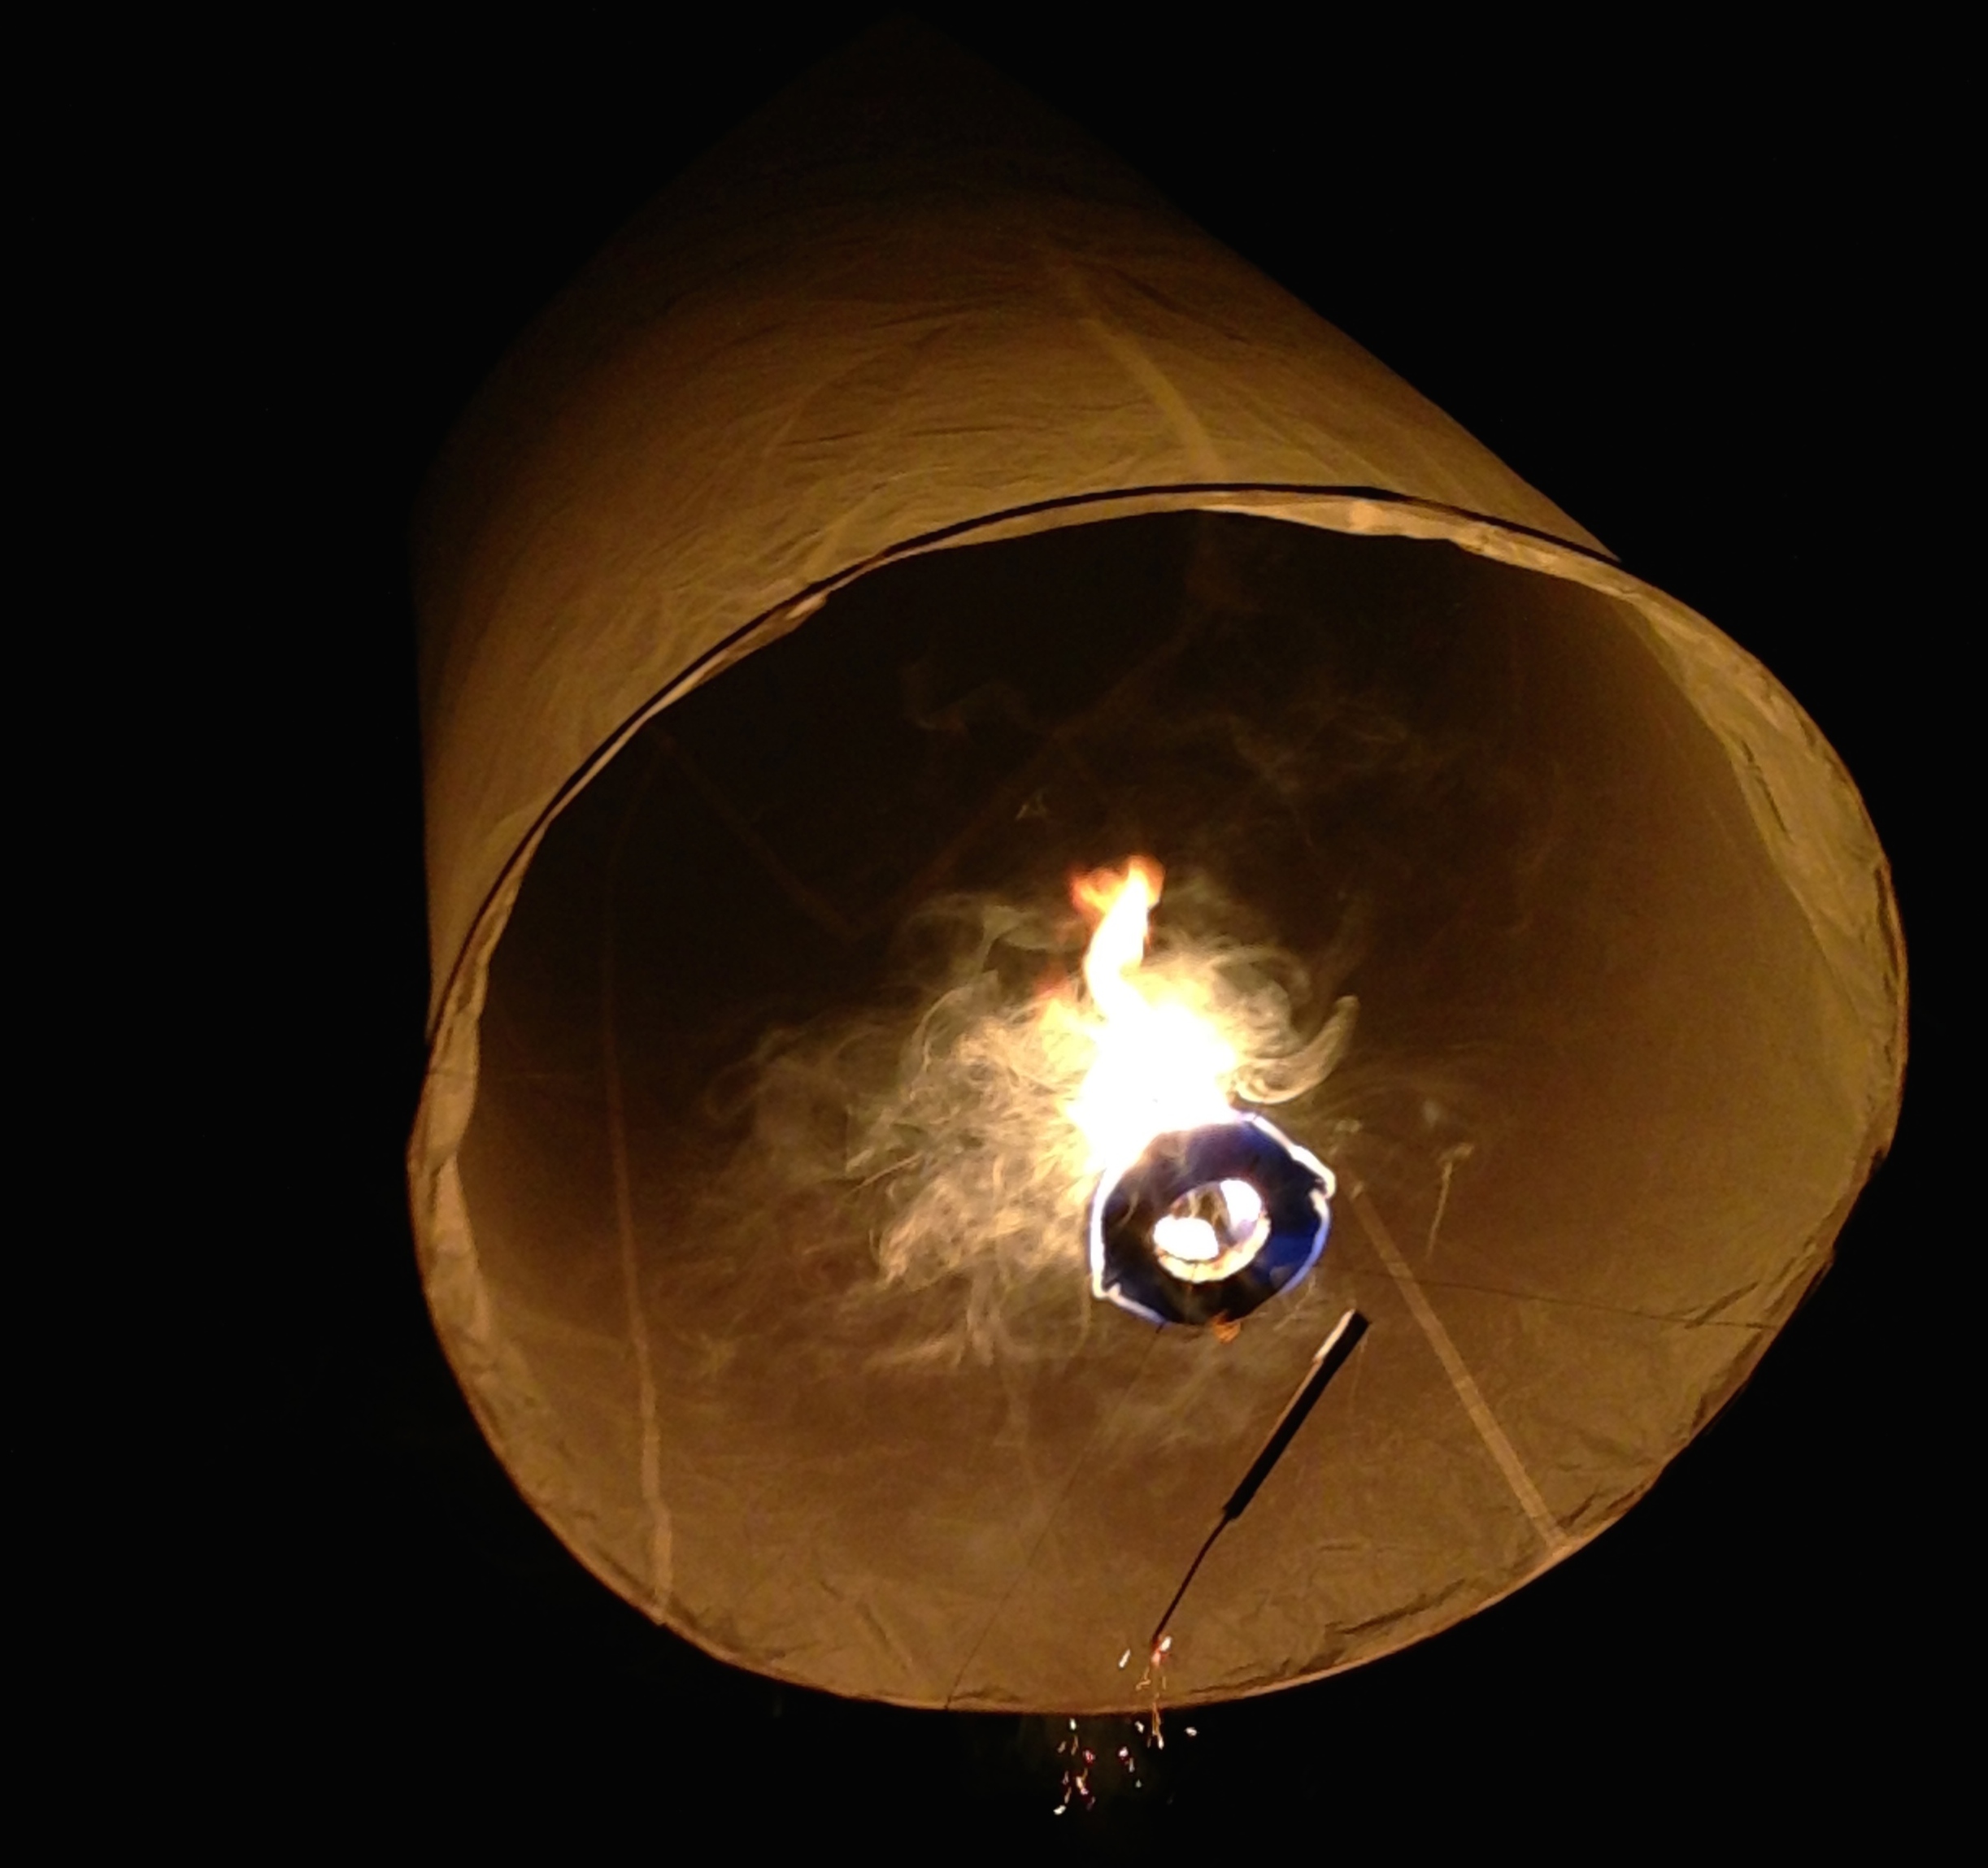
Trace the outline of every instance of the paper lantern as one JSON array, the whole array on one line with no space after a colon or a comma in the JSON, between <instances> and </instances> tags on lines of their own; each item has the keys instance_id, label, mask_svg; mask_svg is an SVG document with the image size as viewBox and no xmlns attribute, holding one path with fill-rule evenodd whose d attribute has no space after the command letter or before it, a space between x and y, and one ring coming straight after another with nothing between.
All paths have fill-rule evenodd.
<instances>
[{"instance_id":1,"label":"paper lantern","mask_svg":"<svg viewBox=\"0 0 1988 1868\"><path fill-rule=\"evenodd\" d=\"M608 1587L719 1656L792 1681L916 1705L1107 1711L1134 1701L1125 1652L1141 1644L1337 1318L1355 1307L1370 1327L1180 1604L1167 1696L1189 1701L1264 1690L1371 1659L1446 1626L1540 1574L1620 1517L1741 1383L1816 1276L1895 1118L1902 1061L1902 962L1884 859L1848 776L1773 677L1699 617L1643 584L1435 410L1033 102L946 46L906 28L864 40L738 130L628 228L528 334L465 419L437 471L419 565L434 1007L410 1179L424 1282L440 1336L489 1441L536 1510ZM1246 1040L1231 1093L1313 1176L1237 1219L1280 1241L1246 1306L1101 1302L1110 1177L1074 1167L1056 1030L1085 941L1068 879L1142 853L1167 867L1149 963ZM1140 1223L1206 1189L1190 1174Z\"/></svg>"}]
</instances>

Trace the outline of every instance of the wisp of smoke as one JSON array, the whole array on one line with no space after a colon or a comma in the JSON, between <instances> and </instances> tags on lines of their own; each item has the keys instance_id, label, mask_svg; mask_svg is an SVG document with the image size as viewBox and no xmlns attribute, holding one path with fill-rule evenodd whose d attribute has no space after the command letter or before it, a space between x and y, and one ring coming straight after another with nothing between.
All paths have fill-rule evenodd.
<instances>
[{"instance_id":1,"label":"wisp of smoke","mask_svg":"<svg viewBox=\"0 0 1988 1868\"><path fill-rule=\"evenodd\" d=\"M1095 1058L1102 1022L1079 981L1085 928L1064 903L1027 907L986 896L950 896L930 903L906 930L910 945L931 957L916 972L894 1070L877 1070L876 1017L798 1035L761 1054L755 1097L762 1119L802 1100L820 1111L833 1094L846 1115L846 1149L837 1179L872 1214L875 1289L920 1290L955 1284L961 1301L956 1328L916 1353L985 1359L1016 1349L1012 1319L1048 1279L1064 1290L1086 1289L1085 1215L1097 1171L1085 1136L1067 1113ZM1287 951L1223 932L1242 921L1204 878L1174 880L1156 914L1140 988L1151 1001L1180 1004L1209 1022L1238 1059L1226 1092L1238 1106L1290 1101L1317 1086L1339 1061L1351 1036L1357 1002L1342 997L1308 1034L1300 1029L1316 995L1307 967Z\"/></svg>"}]
</instances>

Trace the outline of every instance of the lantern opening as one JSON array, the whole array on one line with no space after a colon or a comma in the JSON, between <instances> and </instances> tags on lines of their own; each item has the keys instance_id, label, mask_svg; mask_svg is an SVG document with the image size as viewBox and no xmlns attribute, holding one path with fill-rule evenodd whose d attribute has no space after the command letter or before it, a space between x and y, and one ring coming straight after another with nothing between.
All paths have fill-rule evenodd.
<instances>
[{"instance_id":1,"label":"lantern opening","mask_svg":"<svg viewBox=\"0 0 1988 1868\"><path fill-rule=\"evenodd\" d=\"M444 1188L468 1243L432 1258L453 1353L509 1471L583 1560L624 1596L720 1655L829 1689L924 1705L1124 1709L1142 1702L1117 1668L1333 1319L1356 1307L1389 1349L1363 1369L1358 1417L1297 1441L1253 1513L1275 1575L1197 1582L1172 1669L1182 1698L1220 1697L1348 1666L1457 1620L1616 1519L1744 1375L1822 1261L1866 1117L1840 1062L1864 1036L1777 825L1702 684L1716 638L1666 634L1632 598L1428 539L1366 537L1272 516L1172 510L1095 519L903 556L853 578L811 616L660 710L570 800L539 841L488 965L466 1125ZM1164 1098L1095 1145L1063 1106L1083 1101L1100 990L1202 1010L1230 1049L1182 1110ZM1084 975L1094 932L1069 884L1137 851L1166 863L1146 936ZM1121 1234L1116 1196L1146 1227L1107 1267L1135 1306L1097 1301L1092 1236ZM1146 1320L1231 1316L1259 1300L1240 1340ZM1067 1153L1009 1146L1024 1126Z\"/></svg>"}]
</instances>

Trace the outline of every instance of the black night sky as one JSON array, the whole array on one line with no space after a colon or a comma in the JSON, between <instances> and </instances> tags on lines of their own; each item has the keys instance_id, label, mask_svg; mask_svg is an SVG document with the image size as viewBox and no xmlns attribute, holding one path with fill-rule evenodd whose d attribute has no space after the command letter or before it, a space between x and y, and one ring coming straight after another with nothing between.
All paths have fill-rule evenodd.
<instances>
[{"instance_id":1,"label":"black night sky","mask_svg":"<svg viewBox=\"0 0 1988 1868\"><path fill-rule=\"evenodd\" d=\"M737 1674L650 1626L584 1574L522 1503L482 1443L431 1336L415 1277L400 1167L421 1069L426 971L407 530L420 477L459 410L525 321L618 224L707 143L873 15L824 7L798 27L735 9L690 33L573 7L404 22L330 15L212 41L212 67L171 132L176 189L137 164L133 215L168 226L206 375L177 388L218 448L202 502L205 622L186 634L187 671L243 701L223 738L183 748L246 923L247 1030L230 1099L243 1173L213 1285L222 1392L178 1507L202 1603L178 1633L237 1685L163 1715L199 1756L231 1759L305 1836L373 1809L425 1809L438 1837L546 1812L574 1857L625 1831L669 1853L701 1809L710 1840L952 1848L1056 1844L1136 1857L1190 1839L1229 1846L1473 1825L1533 1854L1809 1806L1912 1796L1906 1731L1943 1586L1916 1575L1928 1360L1908 1322L1929 1249L1956 1250L1937 1210L1925 1088L1953 1040L1915 1019L1913 1074L1897 1145L1840 1239L1838 1262L1738 1401L1618 1528L1520 1596L1410 1653L1341 1679L1200 1716L1138 1792L1058 1820L1049 1725L853 1706ZM1934 756L1918 725L1946 620L1929 595L1916 429L1941 392L1903 77L1851 46L1755 55L1692 35L1547 46L1545 24L1306 28L1222 8L1164 29L1143 15L938 8L925 15L1116 146L1193 216L1380 356L1651 580L1697 607L1765 660L1813 716L1856 776L1894 865L1920 1009L1936 987Z\"/></svg>"}]
</instances>

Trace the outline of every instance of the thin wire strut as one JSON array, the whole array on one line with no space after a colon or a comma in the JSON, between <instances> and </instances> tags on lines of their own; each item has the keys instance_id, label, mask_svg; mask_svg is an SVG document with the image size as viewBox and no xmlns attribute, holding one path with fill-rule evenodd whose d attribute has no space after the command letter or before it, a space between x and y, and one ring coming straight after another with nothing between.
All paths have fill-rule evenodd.
<instances>
[{"instance_id":1,"label":"thin wire strut","mask_svg":"<svg viewBox=\"0 0 1988 1868\"><path fill-rule=\"evenodd\" d=\"M1227 1526L1242 1515L1278 1460L1281 1457L1333 1377L1345 1363L1369 1327L1358 1310L1349 1310L1321 1344L1311 1364L1245 1475L1228 1498L1155 1628L1149 1645L1149 1653L1157 1653L1168 1624L1207 1555Z\"/></svg>"}]
</instances>

